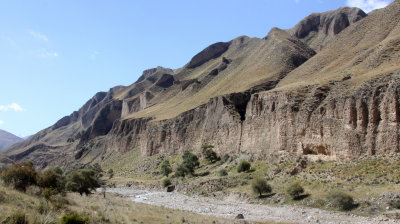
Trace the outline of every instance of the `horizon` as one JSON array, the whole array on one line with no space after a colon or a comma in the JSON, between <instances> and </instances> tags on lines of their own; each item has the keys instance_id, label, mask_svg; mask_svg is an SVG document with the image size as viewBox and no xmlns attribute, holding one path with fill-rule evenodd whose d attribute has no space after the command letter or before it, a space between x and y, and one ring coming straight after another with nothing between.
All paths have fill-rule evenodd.
<instances>
[{"instance_id":1,"label":"horizon","mask_svg":"<svg viewBox=\"0 0 400 224\"><path fill-rule=\"evenodd\" d=\"M116 85L130 85L138 79L144 70L159 66L176 69L181 67L200 51L215 42L228 41L242 35L261 38L267 35L270 29L274 27L285 29L293 27L302 19L312 13L333 10L343 6L357 6L367 12L385 6L393 1L356 0L324 1L285 0L285 2L254 1L244 4L239 1L227 1L181 2L177 1L169 2L157 1L141 3L77 2L54 2L42 1L36 3L17 1L0 3L3 29L0 33L2 52L0 56L4 64L1 69L1 73L5 79L0 93L2 97L0 103L0 129L21 137L32 135L50 126L60 119L78 109L97 92L106 91Z\"/></svg>"}]
</instances>

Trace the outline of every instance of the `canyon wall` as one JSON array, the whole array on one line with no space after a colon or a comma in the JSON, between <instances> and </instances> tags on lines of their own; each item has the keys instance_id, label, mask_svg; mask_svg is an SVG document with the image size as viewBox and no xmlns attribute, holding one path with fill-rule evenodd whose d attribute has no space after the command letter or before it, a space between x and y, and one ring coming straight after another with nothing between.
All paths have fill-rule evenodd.
<instances>
[{"instance_id":1,"label":"canyon wall","mask_svg":"<svg viewBox=\"0 0 400 224\"><path fill-rule=\"evenodd\" d=\"M263 157L273 153L286 153L327 156L332 159L349 159L365 155L392 153L399 152L399 101L400 79L398 73L367 82L354 91L345 92L345 83L332 83L328 85L311 87L307 91L300 93L295 93L288 91L269 91L252 94L247 93L226 95L214 98L207 103L195 109L186 112L173 119L162 121L154 121L144 118L116 121L109 135L112 139L108 144L107 148L125 152L134 148L140 148L144 155L153 155L159 153L175 154L181 153L185 150L200 150L202 144L212 144L220 155L235 153L248 153L257 158Z\"/></svg>"}]
</instances>

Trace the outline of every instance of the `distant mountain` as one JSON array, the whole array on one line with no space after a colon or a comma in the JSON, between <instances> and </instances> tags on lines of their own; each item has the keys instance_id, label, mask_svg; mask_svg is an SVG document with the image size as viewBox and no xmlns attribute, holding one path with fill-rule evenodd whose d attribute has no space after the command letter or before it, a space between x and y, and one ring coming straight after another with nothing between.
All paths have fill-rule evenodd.
<instances>
[{"instance_id":1,"label":"distant mountain","mask_svg":"<svg viewBox=\"0 0 400 224\"><path fill-rule=\"evenodd\" d=\"M0 129L0 149L6 148L11 145L15 144L15 143L23 141L24 139L17 136L13 134L6 131Z\"/></svg>"}]
</instances>

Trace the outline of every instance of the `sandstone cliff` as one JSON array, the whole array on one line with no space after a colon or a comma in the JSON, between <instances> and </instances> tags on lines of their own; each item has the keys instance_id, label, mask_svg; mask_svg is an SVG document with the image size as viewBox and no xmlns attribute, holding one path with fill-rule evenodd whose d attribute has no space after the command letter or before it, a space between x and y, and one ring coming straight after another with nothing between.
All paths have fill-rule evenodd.
<instances>
[{"instance_id":1,"label":"sandstone cliff","mask_svg":"<svg viewBox=\"0 0 400 224\"><path fill-rule=\"evenodd\" d=\"M126 87L116 87L105 93L98 93L79 110L62 119L53 126L40 132L29 139L8 149L8 155L16 159L30 159L45 166L49 164L68 164L72 160L83 163L101 161L110 149L123 153L138 147L145 156L159 153L176 154L188 150L199 150L202 144L212 144L220 155L247 153L258 159L276 153L287 153L318 156L333 159L347 159L367 155L399 152L399 130L400 28L400 2L396 1L386 8L375 11L367 16L359 9L343 8L325 13L311 15L290 30L272 29L264 39L239 37L231 41L213 44L195 56L182 68L174 70L160 67L146 70L136 82Z\"/></svg>"}]
</instances>

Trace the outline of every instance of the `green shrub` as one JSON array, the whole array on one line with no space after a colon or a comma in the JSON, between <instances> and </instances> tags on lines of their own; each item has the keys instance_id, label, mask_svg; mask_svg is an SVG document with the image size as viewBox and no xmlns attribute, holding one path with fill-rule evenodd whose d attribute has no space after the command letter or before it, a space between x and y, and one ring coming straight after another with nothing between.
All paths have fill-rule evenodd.
<instances>
[{"instance_id":1,"label":"green shrub","mask_svg":"<svg viewBox=\"0 0 400 224\"><path fill-rule=\"evenodd\" d=\"M227 176L228 174L227 170L223 169L222 169L218 171L218 175L221 176Z\"/></svg>"},{"instance_id":2,"label":"green shrub","mask_svg":"<svg viewBox=\"0 0 400 224\"><path fill-rule=\"evenodd\" d=\"M205 159L210 163L214 163L219 160L219 159L215 151L213 151L214 146L213 145L209 145L207 144L202 146L202 154Z\"/></svg>"},{"instance_id":3,"label":"green shrub","mask_svg":"<svg viewBox=\"0 0 400 224\"><path fill-rule=\"evenodd\" d=\"M46 188L42 191L41 196L44 198L49 201L51 198L53 196L57 194L57 191L55 189L51 188Z\"/></svg>"},{"instance_id":4,"label":"green shrub","mask_svg":"<svg viewBox=\"0 0 400 224\"><path fill-rule=\"evenodd\" d=\"M251 164L245 160L242 160L239 164L237 168L237 172L244 172L250 170L251 166Z\"/></svg>"},{"instance_id":5,"label":"green shrub","mask_svg":"<svg viewBox=\"0 0 400 224\"><path fill-rule=\"evenodd\" d=\"M67 190L80 193L81 196L83 193L87 195L91 194L91 190L95 190L98 187L100 187L100 183L99 180L96 175L97 174L95 171L86 169L79 169L81 170L76 170L70 173L67 177L67 181L66 186Z\"/></svg>"},{"instance_id":6,"label":"green shrub","mask_svg":"<svg viewBox=\"0 0 400 224\"><path fill-rule=\"evenodd\" d=\"M41 174L38 175L37 182L38 186L42 188L48 189L52 188L55 192L55 194L63 192L65 189L65 178L61 169L57 168L51 168L47 170L46 170Z\"/></svg>"},{"instance_id":7,"label":"green shrub","mask_svg":"<svg viewBox=\"0 0 400 224\"><path fill-rule=\"evenodd\" d=\"M110 179L114 176L114 172L113 169L110 168L107 172L109 179Z\"/></svg>"},{"instance_id":8,"label":"green shrub","mask_svg":"<svg viewBox=\"0 0 400 224\"><path fill-rule=\"evenodd\" d=\"M6 185L11 185L16 189L25 192L27 187L31 185L35 185L36 184L37 174L33 165L31 162L24 162L16 164L15 164L8 168L3 171L2 171L1 175L0 175Z\"/></svg>"},{"instance_id":9,"label":"green shrub","mask_svg":"<svg viewBox=\"0 0 400 224\"><path fill-rule=\"evenodd\" d=\"M160 170L161 174L167 177L172 171L172 169L168 159L165 159L160 165Z\"/></svg>"},{"instance_id":10,"label":"green shrub","mask_svg":"<svg viewBox=\"0 0 400 224\"><path fill-rule=\"evenodd\" d=\"M166 178L162 180L162 187L165 188L172 185L171 180L168 178Z\"/></svg>"},{"instance_id":11,"label":"green shrub","mask_svg":"<svg viewBox=\"0 0 400 224\"><path fill-rule=\"evenodd\" d=\"M294 183L288 186L288 188L286 190L287 194L291 196L292 199L298 199L300 195L304 193L304 189L300 184L296 182L297 183Z\"/></svg>"},{"instance_id":12,"label":"green shrub","mask_svg":"<svg viewBox=\"0 0 400 224\"><path fill-rule=\"evenodd\" d=\"M261 197L263 193L271 193L272 189L272 187L268 184L266 180L259 178L257 178L252 181L251 186L254 193L259 194L260 198Z\"/></svg>"},{"instance_id":13,"label":"green shrub","mask_svg":"<svg viewBox=\"0 0 400 224\"><path fill-rule=\"evenodd\" d=\"M389 203L390 206L396 209L400 209L400 199L393 199L395 200L391 200Z\"/></svg>"},{"instance_id":14,"label":"green shrub","mask_svg":"<svg viewBox=\"0 0 400 224\"><path fill-rule=\"evenodd\" d=\"M23 213L18 211L14 213L10 216L10 217L9 221L6 223L11 224L28 224L28 220L26 219L26 215Z\"/></svg>"},{"instance_id":15,"label":"green shrub","mask_svg":"<svg viewBox=\"0 0 400 224\"><path fill-rule=\"evenodd\" d=\"M176 176L179 176L184 177L189 174L189 175L193 175L194 173L195 168L197 168L200 164L197 156L194 154L186 150L182 156L183 161L182 162L178 167L175 173Z\"/></svg>"},{"instance_id":16,"label":"green shrub","mask_svg":"<svg viewBox=\"0 0 400 224\"><path fill-rule=\"evenodd\" d=\"M349 195L343 192L337 191L333 191L328 194L327 197L328 202L335 208L346 211L346 210L350 210L355 207L353 198Z\"/></svg>"},{"instance_id":17,"label":"green shrub","mask_svg":"<svg viewBox=\"0 0 400 224\"><path fill-rule=\"evenodd\" d=\"M61 218L61 223L64 224L85 224L89 223L89 219L87 217L79 215L73 212L66 214Z\"/></svg>"}]
</instances>

